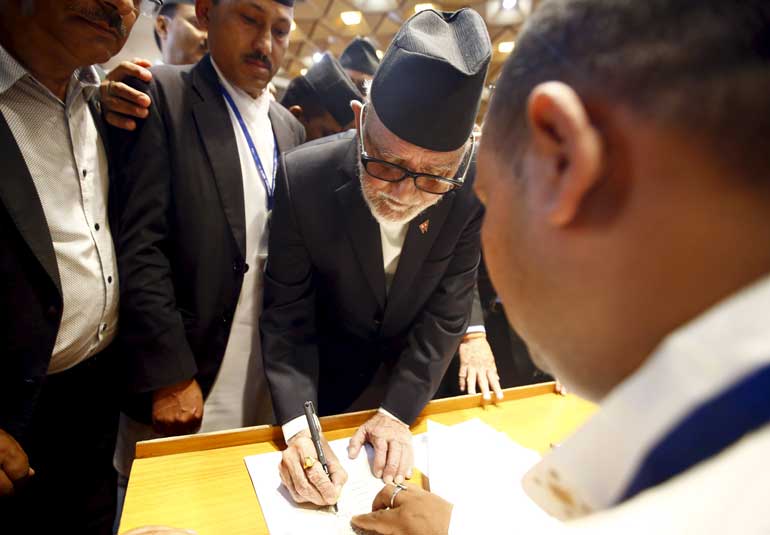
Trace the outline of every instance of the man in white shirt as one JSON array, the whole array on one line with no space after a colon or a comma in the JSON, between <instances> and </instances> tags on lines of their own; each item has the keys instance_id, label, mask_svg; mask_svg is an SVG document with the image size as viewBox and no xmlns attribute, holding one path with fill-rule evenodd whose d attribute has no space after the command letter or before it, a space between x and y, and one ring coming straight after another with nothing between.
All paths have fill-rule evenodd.
<instances>
[{"instance_id":1,"label":"man in white shirt","mask_svg":"<svg viewBox=\"0 0 770 535\"><path fill-rule=\"evenodd\" d=\"M118 275L111 233L114 220L107 204L113 187L97 97L98 78L92 64L107 62L124 44L139 13L139 1L126 0L61 2L52 0L31 2L4 1L0 9L0 153L4 168L0 186L0 348L0 529L3 533L60 531L76 533L109 533L115 509L114 495L115 475L110 462L117 427L116 358L110 346L118 330Z\"/></svg>"},{"instance_id":2,"label":"man in white shirt","mask_svg":"<svg viewBox=\"0 0 770 535\"><path fill-rule=\"evenodd\" d=\"M558 529L583 533L767 533L770 528L767 451L770 446L770 138L770 4L762 0L726 4L713 1L560 0L544 2L529 21L499 79L484 129L476 189L487 210L482 238L489 269L512 324L526 340L536 360L580 395L603 404L596 417L531 470L522 483L532 500L565 523ZM375 512L353 519L355 526L384 533L522 533L515 516L501 511L468 510L413 487L397 493L388 485L374 503Z\"/></svg>"}]
</instances>

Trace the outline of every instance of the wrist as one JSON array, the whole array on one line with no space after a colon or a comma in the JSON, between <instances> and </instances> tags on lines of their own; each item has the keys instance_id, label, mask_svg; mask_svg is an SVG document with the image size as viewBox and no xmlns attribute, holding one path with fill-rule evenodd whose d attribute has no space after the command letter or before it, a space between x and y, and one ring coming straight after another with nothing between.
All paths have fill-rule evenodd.
<instances>
[{"instance_id":1,"label":"wrist","mask_svg":"<svg viewBox=\"0 0 770 535\"><path fill-rule=\"evenodd\" d=\"M464 343L471 340L478 339L483 339L487 338L485 332L471 332L465 334L460 342Z\"/></svg>"}]
</instances>

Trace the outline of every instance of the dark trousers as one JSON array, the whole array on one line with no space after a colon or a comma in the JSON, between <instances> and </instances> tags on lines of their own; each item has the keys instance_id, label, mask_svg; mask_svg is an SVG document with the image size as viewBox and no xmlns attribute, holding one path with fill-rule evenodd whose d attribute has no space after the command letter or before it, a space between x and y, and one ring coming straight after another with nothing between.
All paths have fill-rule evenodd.
<instances>
[{"instance_id":1,"label":"dark trousers","mask_svg":"<svg viewBox=\"0 0 770 535\"><path fill-rule=\"evenodd\" d=\"M0 500L0 531L3 535L57 533L69 533L81 535L107 535L111 533L116 504L116 473L112 465L118 418L116 383L114 372L116 368L115 355L108 350L63 372L47 377L34 411L23 445L35 474L21 485L14 496Z\"/></svg>"}]
</instances>

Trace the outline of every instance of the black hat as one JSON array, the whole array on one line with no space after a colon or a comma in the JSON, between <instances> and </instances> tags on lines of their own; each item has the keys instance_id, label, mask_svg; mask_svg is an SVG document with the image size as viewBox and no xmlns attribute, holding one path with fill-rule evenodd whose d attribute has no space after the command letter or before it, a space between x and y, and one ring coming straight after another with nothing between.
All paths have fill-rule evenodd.
<instances>
[{"instance_id":1,"label":"black hat","mask_svg":"<svg viewBox=\"0 0 770 535\"><path fill-rule=\"evenodd\" d=\"M345 49L340 57L340 62L343 67L372 75L374 74L380 62L376 54L375 46L366 38L357 37L351 41Z\"/></svg>"},{"instance_id":2,"label":"black hat","mask_svg":"<svg viewBox=\"0 0 770 535\"><path fill-rule=\"evenodd\" d=\"M186 4L193 5L195 4L195 0L165 0L160 4L158 6L158 10L163 7L166 6L178 4Z\"/></svg>"},{"instance_id":3,"label":"black hat","mask_svg":"<svg viewBox=\"0 0 770 535\"><path fill-rule=\"evenodd\" d=\"M346 125L352 121L354 117L350 104L351 100L363 101L363 97L337 60L328 52L323 55L322 59L310 68L304 76L309 85L317 95L322 105L335 119L342 126Z\"/></svg>"},{"instance_id":4,"label":"black hat","mask_svg":"<svg viewBox=\"0 0 770 535\"><path fill-rule=\"evenodd\" d=\"M470 137L478 111L484 82L491 55L491 43L484 21L473 9L466 8L452 13L440 13L433 10L424 10L410 18L399 30L385 54L372 83L371 100L378 116L388 129L403 140L430 150L446 152L460 148Z\"/></svg>"}]
</instances>

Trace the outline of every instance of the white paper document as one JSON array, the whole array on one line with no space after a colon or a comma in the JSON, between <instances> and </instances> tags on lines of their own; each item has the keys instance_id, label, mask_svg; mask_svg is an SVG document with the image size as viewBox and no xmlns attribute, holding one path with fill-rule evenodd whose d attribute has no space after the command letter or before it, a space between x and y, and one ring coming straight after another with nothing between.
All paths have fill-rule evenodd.
<instances>
[{"instance_id":1,"label":"white paper document","mask_svg":"<svg viewBox=\"0 0 770 535\"><path fill-rule=\"evenodd\" d=\"M356 533L350 524L351 516L371 512L372 503L376 495L384 486L383 482L371 474L371 459L374 453L368 444L353 461L348 458L347 449L349 438L329 442L331 447L348 475L348 480L344 487L338 503L338 513L332 512L331 508L323 508L310 504L296 504L280 479L278 468L281 458L281 452L276 452L245 457L245 462L257 495L269 532L273 535L304 535L308 534L327 535L347 535ZM415 447L419 443L415 440Z\"/></svg>"},{"instance_id":2,"label":"white paper document","mask_svg":"<svg viewBox=\"0 0 770 535\"><path fill-rule=\"evenodd\" d=\"M451 502L478 513L479 534L483 529L495 534L495 527L513 521L523 532L559 523L539 508L525 493L521 485L522 477L541 458L538 454L515 443L506 435L476 419L452 426L445 426L429 420L427 433L413 436L415 467L429 478L431 491ZM282 453L276 452L246 457L245 462L271 535L351 535L357 533L349 523L352 516L370 512L374 497L385 485L371 474L373 451L369 445L362 449L357 459L350 460L347 454L348 438L329 442L349 477L338 503L339 512L309 504L296 504L280 480L278 469Z\"/></svg>"},{"instance_id":3,"label":"white paper document","mask_svg":"<svg viewBox=\"0 0 770 535\"><path fill-rule=\"evenodd\" d=\"M430 473L430 490L452 503L478 514L479 534L486 531L493 533L497 532L495 528L513 522L521 533L535 532L530 530L551 526L560 523L539 508L522 489L522 479L526 472L541 459L538 453L520 446L507 436L479 420L475 419L452 426L435 425L433 421L428 420L428 466Z\"/></svg>"}]
</instances>

